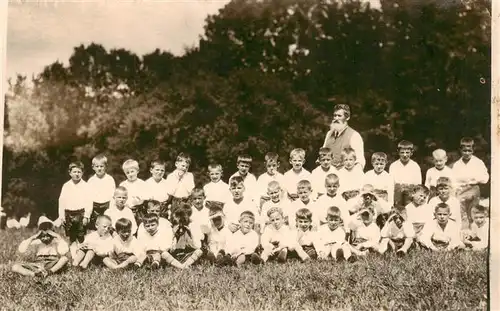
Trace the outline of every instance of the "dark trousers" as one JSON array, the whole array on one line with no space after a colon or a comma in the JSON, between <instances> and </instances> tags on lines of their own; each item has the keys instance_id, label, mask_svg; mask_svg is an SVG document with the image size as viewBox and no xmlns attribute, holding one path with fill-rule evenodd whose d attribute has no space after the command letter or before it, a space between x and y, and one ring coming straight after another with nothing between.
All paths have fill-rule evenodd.
<instances>
[{"instance_id":1,"label":"dark trousers","mask_svg":"<svg viewBox=\"0 0 500 311\"><path fill-rule=\"evenodd\" d=\"M110 203L109 201L107 202L101 203L93 202L93 208L87 228L90 230L96 230L95 224L98 216L103 215L105 211L109 208Z\"/></svg>"},{"instance_id":2,"label":"dark trousers","mask_svg":"<svg viewBox=\"0 0 500 311\"><path fill-rule=\"evenodd\" d=\"M84 241L85 233L85 229L83 225L84 209L83 209L73 211L65 210L65 222L64 226L65 230L65 234L69 237L70 243L77 241L81 243Z\"/></svg>"}]
</instances>

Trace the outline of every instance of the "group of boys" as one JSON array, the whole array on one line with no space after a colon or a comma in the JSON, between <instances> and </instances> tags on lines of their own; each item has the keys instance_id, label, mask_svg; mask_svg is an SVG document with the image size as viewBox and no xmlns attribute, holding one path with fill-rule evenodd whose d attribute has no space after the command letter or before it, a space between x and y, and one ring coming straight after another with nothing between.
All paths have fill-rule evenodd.
<instances>
[{"instance_id":1,"label":"group of boys","mask_svg":"<svg viewBox=\"0 0 500 311\"><path fill-rule=\"evenodd\" d=\"M459 249L483 250L488 247L488 208L479 204L479 185L488 182L489 176L485 164L473 155L474 141L465 137L460 143L461 157L451 168L446 166L447 156L443 149L433 151L434 166L427 171L424 185L419 165L411 159L414 145L405 140L398 144L399 159L391 164L387 173L387 154L375 152L371 158L373 169L365 173L360 165L356 165L356 154L352 148L345 148L342 153L344 167L332 167L332 151L324 147L319 150L318 165L311 173L304 168L305 151L299 148L291 151L289 159L292 168L284 174L278 172L280 162L277 154L269 153L265 155L266 172L256 178L250 171L252 160L250 156L238 156L237 172L230 177L228 185L222 179L222 165L214 164L208 167L210 182L202 187L195 187L193 174L189 172L190 156L181 153L176 159L175 170L165 177L166 165L161 161L152 161L150 169L151 177L145 181L138 178L139 164L134 160L126 160L122 166L127 179L116 187L114 179L106 173L107 159L102 154L91 160L95 174L86 182L82 179L84 167L80 161L69 164L70 180L63 185L59 200L59 218L54 222L43 216L39 220L39 232L21 243L18 250L23 254L31 245L36 247L35 261L15 263L13 271L26 275L47 275L58 271L68 264L70 256L73 266L85 269L91 264L104 265L112 269L149 267L154 270L166 264L182 269L202 260L218 265L241 265L247 262L261 264L271 260L282 262L294 257L304 262L313 259L354 260L371 252L382 253L390 251L403 255L416 248L440 251ZM69 243L53 229L63 224Z\"/></svg>"}]
</instances>

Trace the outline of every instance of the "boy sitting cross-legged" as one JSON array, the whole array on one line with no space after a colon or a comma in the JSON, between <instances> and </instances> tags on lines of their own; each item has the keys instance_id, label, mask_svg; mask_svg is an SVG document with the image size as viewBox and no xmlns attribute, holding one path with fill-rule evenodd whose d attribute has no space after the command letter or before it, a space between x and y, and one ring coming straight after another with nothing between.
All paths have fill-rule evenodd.
<instances>
[{"instance_id":1,"label":"boy sitting cross-legged","mask_svg":"<svg viewBox=\"0 0 500 311\"><path fill-rule=\"evenodd\" d=\"M463 243L461 242L460 229L456 222L450 218L450 207L445 203L440 203L435 206L435 214L434 212L435 219L426 224L420 237L420 242L422 246L433 251L450 251L459 248L463 248Z\"/></svg>"},{"instance_id":2,"label":"boy sitting cross-legged","mask_svg":"<svg viewBox=\"0 0 500 311\"><path fill-rule=\"evenodd\" d=\"M343 222L341 216L342 214L339 208L335 206L331 206L327 208L326 224L321 225L317 234L318 239L316 244L319 251L319 259L326 259L330 257L337 261L344 259L351 261L355 259L351 255L351 250L349 245L346 240L346 233L343 226Z\"/></svg>"},{"instance_id":3,"label":"boy sitting cross-legged","mask_svg":"<svg viewBox=\"0 0 500 311\"><path fill-rule=\"evenodd\" d=\"M223 265L233 265L240 266L249 261L250 260L254 261L259 260L259 256L255 252L259 243L259 237L256 231L253 231L255 219L255 215L250 211L245 211L240 214L239 221L239 229L232 235L228 236L227 241L225 255L219 258L218 264Z\"/></svg>"},{"instance_id":4,"label":"boy sitting cross-legged","mask_svg":"<svg viewBox=\"0 0 500 311\"><path fill-rule=\"evenodd\" d=\"M113 238L110 232L111 226L111 219L106 215L101 215L97 217L96 224L96 230L86 235L84 241L80 246L73 260L73 266L77 266L82 269L86 269L90 263L102 266L104 257L108 257L113 250Z\"/></svg>"},{"instance_id":5,"label":"boy sitting cross-legged","mask_svg":"<svg viewBox=\"0 0 500 311\"><path fill-rule=\"evenodd\" d=\"M140 247L136 239L132 234L132 222L126 218L119 218L115 224L116 234L113 239L113 250L108 257L104 258L103 262L108 268L115 269L121 269L126 268L136 262L138 257L140 257Z\"/></svg>"},{"instance_id":6,"label":"boy sitting cross-legged","mask_svg":"<svg viewBox=\"0 0 500 311\"><path fill-rule=\"evenodd\" d=\"M215 263L220 264L224 255L226 255L226 250L228 242L232 235L231 231L228 228L225 223L225 216L223 210L221 206L213 206L209 212L210 225L209 230L207 234L208 248L206 252L206 257L210 263Z\"/></svg>"},{"instance_id":7,"label":"boy sitting cross-legged","mask_svg":"<svg viewBox=\"0 0 500 311\"><path fill-rule=\"evenodd\" d=\"M160 216L162 205L159 201L153 200L151 200L146 202L146 214L154 214L158 216L158 228L162 230L164 230L168 232L172 232L172 226L171 222L167 219ZM137 236L139 239L139 236L146 234L146 230L143 221L139 226L137 230Z\"/></svg>"},{"instance_id":8,"label":"boy sitting cross-legged","mask_svg":"<svg viewBox=\"0 0 500 311\"><path fill-rule=\"evenodd\" d=\"M17 250L23 255L32 246L36 248L36 252L35 259L32 261L15 263L12 267L12 271L26 276L45 276L59 271L67 264L68 260L66 256L69 250L67 242L60 236L53 231L54 225L46 216L39 217L38 226L39 231L34 235L22 241Z\"/></svg>"},{"instance_id":9,"label":"boy sitting cross-legged","mask_svg":"<svg viewBox=\"0 0 500 311\"><path fill-rule=\"evenodd\" d=\"M166 227L159 226L159 216L155 213L148 213L144 216L142 224L144 230L138 230L137 241L141 248L139 252L140 254L135 264L138 268L145 264L148 268L155 269L159 269L162 262L163 253L164 254L172 247L173 235L172 230Z\"/></svg>"},{"instance_id":10,"label":"boy sitting cross-legged","mask_svg":"<svg viewBox=\"0 0 500 311\"><path fill-rule=\"evenodd\" d=\"M367 208L360 211L357 218L351 220L350 226L350 233L351 249L352 253L358 256L362 256L367 255L369 251L374 251L378 250L378 246L380 241L380 231L379 227L375 224L374 219L374 215L372 209Z\"/></svg>"},{"instance_id":11,"label":"boy sitting cross-legged","mask_svg":"<svg viewBox=\"0 0 500 311\"><path fill-rule=\"evenodd\" d=\"M296 218L296 229L292 231L294 235L297 245L295 245L295 249L290 251L291 258L292 257L304 258L306 260L309 258L317 260L318 256L315 244L318 238L317 231L312 231L312 217L313 215L309 209L305 208L300 208L296 213L295 220Z\"/></svg>"},{"instance_id":12,"label":"boy sitting cross-legged","mask_svg":"<svg viewBox=\"0 0 500 311\"><path fill-rule=\"evenodd\" d=\"M415 234L412 223L405 221L404 216L398 213L393 213L395 214L391 215L385 225L381 231L381 240L379 248L379 252L383 254L388 250L395 251L399 255L406 255L413 243L414 238Z\"/></svg>"},{"instance_id":13,"label":"boy sitting cross-legged","mask_svg":"<svg viewBox=\"0 0 500 311\"><path fill-rule=\"evenodd\" d=\"M473 208L472 212L473 222L471 225L471 229L465 232L463 242L468 250L473 250L478 251L486 249L488 246L488 242L489 238L488 234L489 224L489 220L487 216L486 207L479 205Z\"/></svg>"}]
</instances>

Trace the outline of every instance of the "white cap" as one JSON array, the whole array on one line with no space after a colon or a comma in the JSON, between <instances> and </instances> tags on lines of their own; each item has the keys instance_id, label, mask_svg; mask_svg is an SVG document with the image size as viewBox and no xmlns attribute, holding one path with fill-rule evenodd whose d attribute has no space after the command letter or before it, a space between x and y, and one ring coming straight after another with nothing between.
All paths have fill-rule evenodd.
<instances>
[{"instance_id":1,"label":"white cap","mask_svg":"<svg viewBox=\"0 0 500 311\"><path fill-rule=\"evenodd\" d=\"M43 223L49 223L53 224L53 222L45 216L40 216L38 220L38 226L39 226Z\"/></svg>"}]
</instances>

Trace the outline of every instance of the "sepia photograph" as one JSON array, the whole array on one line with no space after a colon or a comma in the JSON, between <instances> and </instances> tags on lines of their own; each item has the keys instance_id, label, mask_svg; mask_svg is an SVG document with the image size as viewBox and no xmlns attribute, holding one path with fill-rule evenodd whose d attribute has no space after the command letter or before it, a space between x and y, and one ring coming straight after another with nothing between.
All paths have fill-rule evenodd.
<instances>
[{"instance_id":1,"label":"sepia photograph","mask_svg":"<svg viewBox=\"0 0 500 311\"><path fill-rule=\"evenodd\" d=\"M491 277L493 225L499 218L489 202L498 202L494 157L498 157L497 101L492 96L496 77L492 75L492 5L496 0L306 0L12 1L0 5L5 29L0 41L2 113L0 229L0 310L494 310L492 289L499 280Z\"/></svg>"}]
</instances>

